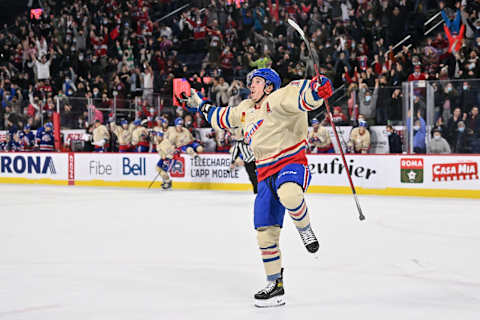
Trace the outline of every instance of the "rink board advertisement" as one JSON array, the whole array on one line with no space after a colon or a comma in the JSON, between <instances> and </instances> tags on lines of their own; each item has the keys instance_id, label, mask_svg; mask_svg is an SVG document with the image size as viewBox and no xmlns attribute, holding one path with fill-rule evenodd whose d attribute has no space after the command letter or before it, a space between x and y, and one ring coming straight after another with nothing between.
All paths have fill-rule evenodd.
<instances>
[{"instance_id":1,"label":"rink board advertisement","mask_svg":"<svg viewBox=\"0 0 480 320\"><path fill-rule=\"evenodd\" d=\"M108 185L132 187L146 187L157 175L156 166L159 159L158 154L112 153L95 154L95 158L86 153L75 153L74 180L76 185ZM170 174L176 187L192 189L198 188L215 189L247 189L249 185L248 177L243 167L230 169L230 154L204 154L196 159L184 154L172 162ZM160 183L155 183L153 187L160 187Z\"/></svg>"},{"instance_id":2,"label":"rink board advertisement","mask_svg":"<svg viewBox=\"0 0 480 320\"><path fill-rule=\"evenodd\" d=\"M5 183L27 183L66 184L67 182L67 177L68 167L67 154L63 153L30 153L17 152L13 153L0 153L0 182Z\"/></svg>"},{"instance_id":3,"label":"rink board advertisement","mask_svg":"<svg viewBox=\"0 0 480 320\"><path fill-rule=\"evenodd\" d=\"M480 198L480 155L462 155L424 156L400 155L346 155L347 164L352 176L352 180L359 194ZM119 153L0 153L0 183L33 183L90 186L108 186L146 188L157 174L156 167L159 158L157 154ZM242 166L230 170L230 154L221 154L205 153L195 159L183 153L171 166L170 174L174 189L248 190L252 189L245 170ZM347 194L351 192L341 156L334 154L326 155L308 155L310 173L312 178L308 193L340 193ZM158 178L151 188L161 188L161 179Z\"/></svg>"}]
</instances>

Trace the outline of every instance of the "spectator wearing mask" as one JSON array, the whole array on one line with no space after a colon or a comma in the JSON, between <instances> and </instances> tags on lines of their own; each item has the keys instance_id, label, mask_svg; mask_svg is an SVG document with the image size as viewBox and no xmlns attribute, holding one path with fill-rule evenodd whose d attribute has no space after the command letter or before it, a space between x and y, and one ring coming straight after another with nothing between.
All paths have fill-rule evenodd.
<instances>
[{"instance_id":1,"label":"spectator wearing mask","mask_svg":"<svg viewBox=\"0 0 480 320\"><path fill-rule=\"evenodd\" d=\"M467 137L472 153L480 153L480 123L479 108L476 106L471 109L470 113L467 117L465 121Z\"/></svg>"},{"instance_id":2,"label":"spectator wearing mask","mask_svg":"<svg viewBox=\"0 0 480 320\"><path fill-rule=\"evenodd\" d=\"M466 119L467 115L466 112L463 117L462 119L462 113L461 109L458 107L456 108L455 108L453 112L453 116L447 121L447 140L451 145L455 145L455 141L457 133L458 125L459 122ZM465 127L464 123L463 122L463 127Z\"/></svg>"},{"instance_id":3,"label":"spectator wearing mask","mask_svg":"<svg viewBox=\"0 0 480 320\"><path fill-rule=\"evenodd\" d=\"M413 138L413 146L414 152L422 154L426 153L426 145L425 141L426 133L426 125L424 120L421 116L421 111L417 111L417 120L415 120L413 128L414 135ZM409 110L407 121L407 130L408 130L407 134L409 134L411 129L411 116Z\"/></svg>"},{"instance_id":4,"label":"spectator wearing mask","mask_svg":"<svg viewBox=\"0 0 480 320\"><path fill-rule=\"evenodd\" d=\"M452 152L448 143L442 136L442 131L437 128L433 130L433 138L427 146L427 153L432 154L448 154Z\"/></svg>"},{"instance_id":5,"label":"spectator wearing mask","mask_svg":"<svg viewBox=\"0 0 480 320\"><path fill-rule=\"evenodd\" d=\"M465 125L464 121L458 121L457 126L457 128L455 132L452 136L453 143L452 144L453 149L453 153L463 154L464 153L470 153L471 151L470 147L468 146L466 133L465 130Z\"/></svg>"},{"instance_id":6,"label":"spectator wearing mask","mask_svg":"<svg viewBox=\"0 0 480 320\"><path fill-rule=\"evenodd\" d=\"M347 145L349 149L353 153L364 153L362 154L368 153L370 146L371 140L370 136L370 132L366 129L367 123L363 121L359 122L359 126L353 129L350 134L350 139Z\"/></svg>"},{"instance_id":7,"label":"spectator wearing mask","mask_svg":"<svg viewBox=\"0 0 480 320\"><path fill-rule=\"evenodd\" d=\"M360 78L359 89L360 87L359 94L359 112L365 116L367 122L371 125L375 124L376 109L376 105L377 101L379 84L378 79L375 80L375 87L373 92L370 91L365 83L362 83L362 81Z\"/></svg>"},{"instance_id":8,"label":"spectator wearing mask","mask_svg":"<svg viewBox=\"0 0 480 320\"><path fill-rule=\"evenodd\" d=\"M394 154L402 153L402 142L400 137L391 125L387 125L386 128L386 132L388 137L389 145L389 153Z\"/></svg>"},{"instance_id":9,"label":"spectator wearing mask","mask_svg":"<svg viewBox=\"0 0 480 320\"><path fill-rule=\"evenodd\" d=\"M468 110L472 108L474 106L478 104L477 101L477 95L478 91L472 88L469 82L465 81L462 86L462 90L460 96L460 104L464 110Z\"/></svg>"}]
</instances>

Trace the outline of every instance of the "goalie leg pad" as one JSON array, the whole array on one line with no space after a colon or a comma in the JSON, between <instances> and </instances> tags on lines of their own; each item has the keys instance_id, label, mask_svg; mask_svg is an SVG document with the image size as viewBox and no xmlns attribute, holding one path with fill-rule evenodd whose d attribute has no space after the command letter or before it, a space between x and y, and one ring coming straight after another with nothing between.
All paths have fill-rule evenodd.
<instances>
[{"instance_id":1,"label":"goalie leg pad","mask_svg":"<svg viewBox=\"0 0 480 320\"><path fill-rule=\"evenodd\" d=\"M281 277L281 252L279 246L279 240L281 228L278 226L270 226L266 227L262 227L257 229L257 240L260 250L268 282L269 281L273 281Z\"/></svg>"}]
</instances>

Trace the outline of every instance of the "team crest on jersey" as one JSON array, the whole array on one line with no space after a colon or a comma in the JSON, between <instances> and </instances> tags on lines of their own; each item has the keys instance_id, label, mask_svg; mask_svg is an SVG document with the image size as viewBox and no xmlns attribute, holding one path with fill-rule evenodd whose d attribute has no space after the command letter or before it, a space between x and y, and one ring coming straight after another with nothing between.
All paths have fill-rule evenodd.
<instances>
[{"instance_id":1,"label":"team crest on jersey","mask_svg":"<svg viewBox=\"0 0 480 320\"><path fill-rule=\"evenodd\" d=\"M253 136L263 123L264 120L262 119L255 123L248 126L247 127L245 131L244 138L245 144L246 142L249 146L251 143L251 141Z\"/></svg>"}]
</instances>

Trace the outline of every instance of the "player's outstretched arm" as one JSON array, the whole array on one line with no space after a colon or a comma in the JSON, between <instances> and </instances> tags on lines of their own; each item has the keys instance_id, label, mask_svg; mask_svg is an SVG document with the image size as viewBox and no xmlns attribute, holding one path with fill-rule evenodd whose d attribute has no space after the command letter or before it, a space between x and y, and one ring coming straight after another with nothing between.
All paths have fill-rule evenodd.
<instances>
[{"instance_id":1,"label":"player's outstretched arm","mask_svg":"<svg viewBox=\"0 0 480 320\"><path fill-rule=\"evenodd\" d=\"M191 94L189 98L185 96L178 99L182 102L185 102L188 110L191 112L201 112L214 129L229 129L241 126L241 108L223 107L219 107L212 105L208 99L204 98L202 94L191 88Z\"/></svg>"}]
</instances>

